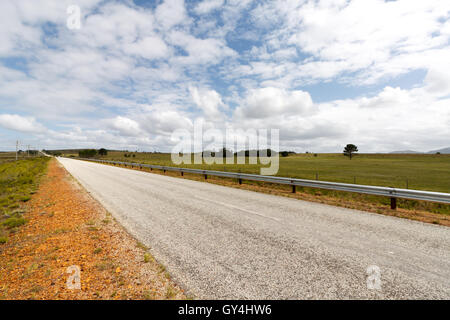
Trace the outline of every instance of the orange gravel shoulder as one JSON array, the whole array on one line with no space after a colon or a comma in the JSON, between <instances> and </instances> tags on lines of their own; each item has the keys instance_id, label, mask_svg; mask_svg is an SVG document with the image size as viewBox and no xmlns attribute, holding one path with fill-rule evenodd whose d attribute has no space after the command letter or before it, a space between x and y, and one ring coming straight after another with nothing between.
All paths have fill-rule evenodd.
<instances>
[{"instance_id":1,"label":"orange gravel shoulder","mask_svg":"<svg viewBox=\"0 0 450 320\"><path fill-rule=\"evenodd\" d=\"M0 245L0 299L118 299L185 299L185 294L170 278L164 267L157 263L144 246L131 237L111 216L99 203L97 203L54 159L50 161L47 175L42 180L39 190L26 205L28 212L25 216L28 222L14 233L6 244ZM80 270L78 282L76 276L76 269ZM80 289L76 288L79 282Z\"/></svg>"}]
</instances>

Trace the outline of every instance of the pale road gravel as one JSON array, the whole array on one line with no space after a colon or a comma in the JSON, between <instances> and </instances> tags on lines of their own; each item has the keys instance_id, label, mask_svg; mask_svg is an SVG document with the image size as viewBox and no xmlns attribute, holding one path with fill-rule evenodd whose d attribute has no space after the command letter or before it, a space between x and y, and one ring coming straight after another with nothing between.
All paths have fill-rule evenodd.
<instances>
[{"instance_id":1,"label":"pale road gravel","mask_svg":"<svg viewBox=\"0 0 450 320\"><path fill-rule=\"evenodd\" d=\"M157 260L166 266L173 278L191 294L200 299L417 299L450 299L450 228L392 217L237 189L201 182L75 160L59 158L62 164L132 235L149 247ZM381 290L367 289L367 268L373 264L380 268Z\"/></svg>"}]
</instances>

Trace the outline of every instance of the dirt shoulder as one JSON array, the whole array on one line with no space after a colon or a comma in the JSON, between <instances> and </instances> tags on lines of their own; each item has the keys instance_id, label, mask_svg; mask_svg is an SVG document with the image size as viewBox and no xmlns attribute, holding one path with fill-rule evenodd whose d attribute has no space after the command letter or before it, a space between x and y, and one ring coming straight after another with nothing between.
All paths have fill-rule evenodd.
<instances>
[{"instance_id":1,"label":"dirt shoulder","mask_svg":"<svg viewBox=\"0 0 450 320\"><path fill-rule=\"evenodd\" d=\"M47 175L43 178L38 191L26 205L28 214L24 214L28 222L14 233L6 244L0 245L0 299L179 299L185 299L184 292L170 278L164 267L157 263L144 246L131 237L111 216L106 210L75 182L73 178L54 159L50 161ZM80 277L80 289L77 289L77 277L78 269ZM68 289L68 281L72 289Z\"/></svg>"}]
</instances>

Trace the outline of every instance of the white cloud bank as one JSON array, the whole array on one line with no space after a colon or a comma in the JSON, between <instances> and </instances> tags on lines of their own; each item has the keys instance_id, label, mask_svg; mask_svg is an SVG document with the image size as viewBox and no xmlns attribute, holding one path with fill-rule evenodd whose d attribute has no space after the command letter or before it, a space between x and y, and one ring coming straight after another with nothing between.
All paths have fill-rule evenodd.
<instances>
[{"instance_id":1,"label":"white cloud bank","mask_svg":"<svg viewBox=\"0 0 450 320\"><path fill-rule=\"evenodd\" d=\"M50 147L95 147L157 149L168 151L171 147L170 134L174 129L191 128L196 117L204 119L207 126L217 128L281 128L282 147L299 151L339 151L345 143L356 143L363 152L409 149L427 150L447 147L450 135L450 78L448 70L450 51L450 2L437 0L361 1L270 1L206 0L194 5L182 0L164 0L154 8L138 7L130 1L81 0L77 1L23 0L0 2L0 19L5 27L0 28L0 123L3 144L12 146L17 131ZM335 83L345 88L360 89L357 94L318 103L303 86ZM83 24L79 31L70 31L65 27L66 7L74 2L82 7ZM397 77L419 69L426 77L406 86L389 83ZM48 130L41 123L59 129Z\"/></svg>"},{"instance_id":2,"label":"white cloud bank","mask_svg":"<svg viewBox=\"0 0 450 320\"><path fill-rule=\"evenodd\" d=\"M47 129L33 118L29 117L24 117L19 115L13 114L0 114L0 127L20 132L29 133L43 133L47 131Z\"/></svg>"}]
</instances>

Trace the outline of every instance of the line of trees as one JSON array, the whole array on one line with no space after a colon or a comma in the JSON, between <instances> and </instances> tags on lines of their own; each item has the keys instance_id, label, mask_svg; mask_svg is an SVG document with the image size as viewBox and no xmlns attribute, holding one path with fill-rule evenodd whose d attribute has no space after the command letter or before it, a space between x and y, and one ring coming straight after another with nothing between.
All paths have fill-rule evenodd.
<instances>
[{"instance_id":1,"label":"line of trees","mask_svg":"<svg viewBox=\"0 0 450 320\"><path fill-rule=\"evenodd\" d=\"M218 152L210 151L202 151L202 158L210 154L213 157L222 155L223 157L242 156L249 157L255 155L260 158L260 153L264 152L266 156L270 157L278 152L270 149L264 150L243 150L238 152L234 152L225 148ZM91 158L97 156L105 156L108 154L108 150L102 148L98 150L92 149L79 150L79 157L86 158ZM357 146L353 144L347 144L343 151L343 155L346 156L351 160L354 155L358 152ZM294 151L280 151L279 154L283 157L288 157L289 155L296 154ZM44 151L50 154L53 153L49 151ZM126 154L125 157L130 156ZM314 156L318 156L315 153ZM55 155L55 153L52 154Z\"/></svg>"},{"instance_id":2,"label":"line of trees","mask_svg":"<svg viewBox=\"0 0 450 320\"><path fill-rule=\"evenodd\" d=\"M80 150L79 153L79 157L84 158L91 158L96 156L97 154L97 150L93 149L86 149L84 150Z\"/></svg>"},{"instance_id":3,"label":"line of trees","mask_svg":"<svg viewBox=\"0 0 450 320\"><path fill-rule=\"evenodd\" d=\"M94 149L91 149L79 150L79 157L84 158L91 158L97 156L97 155L101 156L105 156L109 153L108 152L106 149L102 148L98 150Z\"/></svg>"}]
</instances>

